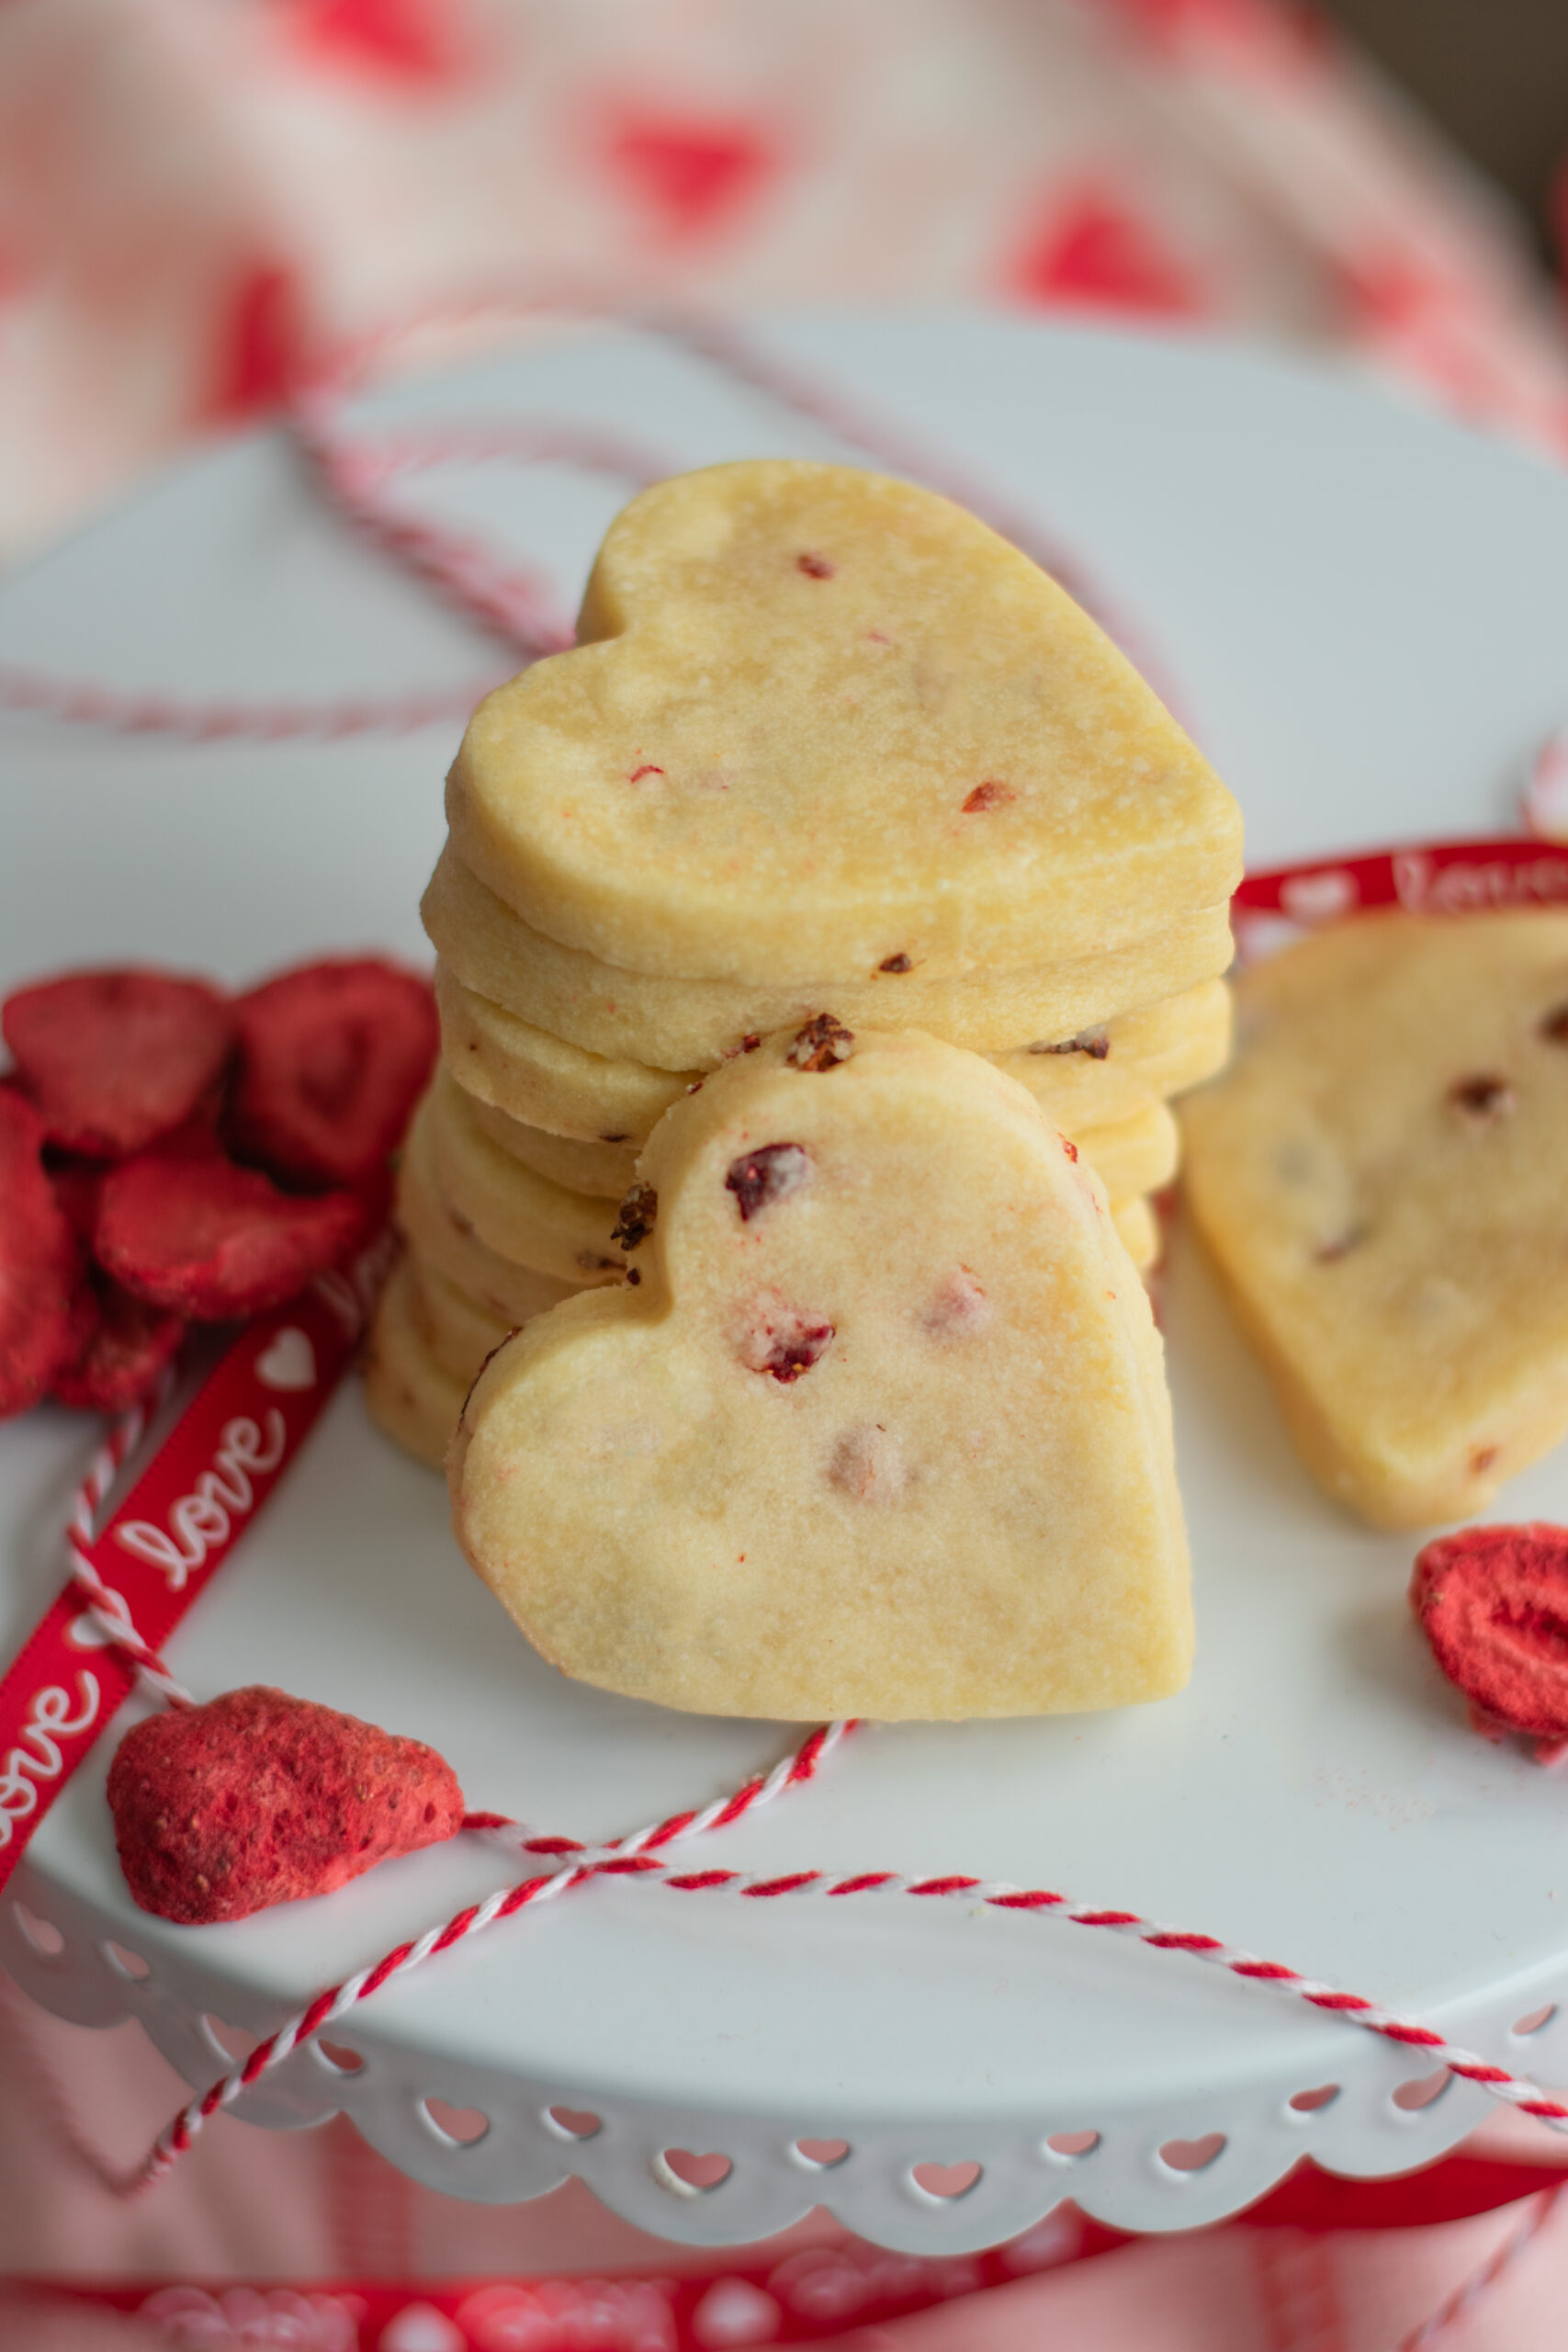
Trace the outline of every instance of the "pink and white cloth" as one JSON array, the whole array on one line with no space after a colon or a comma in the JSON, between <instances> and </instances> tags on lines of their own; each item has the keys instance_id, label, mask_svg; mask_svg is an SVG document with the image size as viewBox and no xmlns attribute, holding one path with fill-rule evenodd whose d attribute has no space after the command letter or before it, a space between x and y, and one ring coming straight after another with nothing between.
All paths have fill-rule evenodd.
<instances>
[{"instance_id":1,"label":"pink and white cloth","mask_svg":"<svg viewBox=\"0 0 1568 2352\"><path fill-rule=\"evenodd\" d=\"M1277 0L803 0L773 10L716 0L8 0L0 24L0 552L35 544L192 435L255 412L342 340L490 287L536 300L564 292L600 307L977 300L1167 320L1286 338L1391 366L1467 412L1562 448L1568 446L1568 345L1506 209L1308 8Z\"/></svg>"}]
</instances>

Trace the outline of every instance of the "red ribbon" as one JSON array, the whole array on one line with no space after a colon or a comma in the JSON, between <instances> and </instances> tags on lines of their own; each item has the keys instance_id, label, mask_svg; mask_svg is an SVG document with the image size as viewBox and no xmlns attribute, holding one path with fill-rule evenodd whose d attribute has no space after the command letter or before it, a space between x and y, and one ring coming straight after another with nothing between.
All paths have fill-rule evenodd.
<instances>
[{"instance_id":1,"label":"red ribbon","mask_svg":"<svg viewBox=\"0 0 1568 2352\"><path fill-rule=\"evenodd\" d=\"M659 2344L667 2352L710 2352L715 2343L752 2341L782 2346L825 2342L1139 2242L1130 2233L1092 2222L1069 2204L1025 2233L985 2253L942 2257L902 2256L854 2239L804 2248L764 2265L716 2258L708 2270L685 2276L235 2283L18 2279L11 2286L19 2317L28 2305L96 2307L139 2318L174 2348L275 2339L320 2352L367 2352L396 2343L449 2346L451 2352L504 2352L506 2346L587 2342ZM1560 2168L1454 2154L1414 2176L1372 2182L1338 2178L1305 2162L1250 2209L1211 2229L1247 2227L1326 2232L1431 2227L1495 2210L1554 2188L1565 2176Z\"/></svg>"},{"instance_id":2,"label":"red ribbon","mask_svg":"<svg viewBox=\"0 0 1568 2352\"><path fill-rule=\"evenodd\" d=\"M1417 914L1461 914L1536 905L1568 904L1568 851L1527 839L1511 839L1399 846L1351 857L1325 858L1259 872L1245 877L1233 899L1239 944L1245 944L1248 916L1276 913L1308 928L1361 910L1394 904Z\"/></svg>"},{"instance_id":3,"label":"red ribbon","mask_svg":"<svg viewBox=\"0 0 1568 2352\"><path fill-rule=\"evenodd\" d=\"M216 1363L157 1451L85 1549L110 1595L109 1613L122 1612L152 1650L161 1649L271 1495L308 1435L354 1354L374 1284L375 1257L367 1256L347 1274L329 1273L293 1300L249 1323ZM67 1583L0 1682L0 1888L4 1887L36 1829L135 1683L136 1668L129 1654L107 1642L82 1586Z\"/></svg>"}]
</instances>

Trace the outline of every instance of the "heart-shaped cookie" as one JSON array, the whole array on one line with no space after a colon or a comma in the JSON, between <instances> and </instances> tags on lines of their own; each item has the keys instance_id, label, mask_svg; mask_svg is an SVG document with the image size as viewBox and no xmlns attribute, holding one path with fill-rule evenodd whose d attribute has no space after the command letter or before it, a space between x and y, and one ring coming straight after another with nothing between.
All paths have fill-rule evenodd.
<instances>
[{"instance_id":1,"label":"heart-shaped cookie","mask_svg":"<svg viewBox=\"0 0 1568 2352\"><path fill-rule=\"evenodd\" d=\"M447 844L422 901L422 919L441 958L465 984L543 1029L592 1053L661 1068L716 1067L746 1036L799 1025L826 1001L852 1027L916 1027L987 1055L1010 1051L1040 1038L1066 1038L1132 1008L1168 1000L1225 970L1233 954L1228 904L1184 911L1154 933L1059 962L957 978L932 978L907 953L850 980L732 981L651 977L628 971L558 943L517 917L462 862Z\"/></svg>"},{"instance_id":2,"label":"heart-shaped cookie","mask_svg":"<svg viewBox=\"0 0 1568 2352\"><path fill-rule=\"evenodd\" d=\"M400 1260L382 1290L367 1346L362 1372L367 1405L376 1421L403 1450L439 1469L462 1405L467 1385L442 1363L419 1327L414 1297L415 1270L411 1261Z\"/></svg>"},{"instance_id":3,"label":"heart-shaped cookie","mask_svg":"<svg viewBox=\"0 0 1568 2352\"><path fill-rule=\"evenodd\" d=\"M535 929L611 964L646 974L790 984L863 980L901 955L928 979L1100 956L1226 900L1240 873L1240 820L1229 794L1122 655L1059 586L1014 548L950 503L910 484L839 467L780 460L716 467L656 485L613 525L588 583L577 649L537 663L480 705L450 775L446 809L457 854Z\"/></svg>"},{"instance_id":4,"label":"heart-shaped cookie","mask_svg":"<svg viewBox=\"0 0 1568 2352\"><path fill-rule=\"evenodd\" d=\"M426 1122L415 1119L399 1168L395 1220L421 1261L434 1266L488 1313L513 1329L581 1288L586 1276L574 1281L549 1275L501 1256L479 1238L471 1223L444 1199L433 1170Z\"/></svg>"},{"instance_id":5,"label":"heart-shaped cookie","mask_svg":"<svg viewBox=\"0 0 1568 2352\"><path fill-rule=\"evenodd\" d=\"M1483 1510L1501 1482L1560 1441L1568 1428L1568 1282L1562 1244L1568 1177L1568 912L1539 908L1435 918L1379 910L1309 935L1237 982L1238 1050L1231 1071L1182 1105L1189 1201L1246 1328L1266 1361L1299 1452L1326 1487L1376 1525L1413 1528Z\"/></svg>"},{"instance_id":6,"label":"heart-shaped cookie","mask_svg":"<svg viewBox=\"0 0 1568 2352\"><path fill-rule=\"evenodd\" d=\"M640 1148L663 1113L689 1091L700 1072L678 1072L591 1054L525 1022L461 982L438 962L435 981L446 1068L468 1094L494 1113L557 1136L610 1148ZM1105 1125L1198 1084L1223 1067L1230 1048L1232 1023L1229 986L1217 978L1092 1029L1057 1039L1038 1039L1023 1049L996 1057L999 1066L1032 1093L1055 1125ZM540 1163L541 1171L567 1183L567 1175ZM577 1179L576 1189L599 1189Z\"/></svg>"},{"instance_id":7,"label":"heart-shaped cookie","mask_svg":"<svg viewBox=\"0 0 1568 2352\"><path fill-rule=\"evenodd\" d=\"M624 1271L624 1259L612 1236L617 1215L610 1200L571 1192L540 1175L498 1146L478 1125L471 1100L440 1067L410 1129L408 1151L425 1156L441 1199L489 1250L512 1262L565 1283L585 1283L614 1279Z\"/></svg>"},{"instance_id":8,"label":"heart-shaped cookie","mask_svg":"<svg viewBox=\"0 0 1568 2352\"><path fill-rule=\"evenodd\" d=\"M1179 1135L1174 1116L1165 1102L1145 1093L1141 1101L1105 1120L1061 1114L1052 1123L1069 1135L1097 1170L1112 1200L1162 1188L1175 1174L1179 1157ZM635 1181L637 1154L630 1146L591 1145L560 1138L519 1121L472 1096L462 1093L463 1115L530 1172L576 1193L620 1202ZM1080 1095L1080 1105L1090 1114L1095 1107L1092 1100Z\"/></svg>"},{"instance_id":9,"label":"heart-shaped cookie","mask_svg":"<svg viewBox=\"0 0 1568 2352\"><path fill-rule=\"evenodd\" d=\"M1111 1224L1103 1188L1021 1089L983 1060L915 1033L859 1035L842 1060L784 1034L728 1066L665 1116L639 1163L641 1187L622 1216L638 1283L570 1299L503 1346L475 1385L449 1459L457 1528L467 1554L540 1650L573 1676L671 1706L726 1714L954 1718L1105 1707L1164 1696L1186 1679L1190 1643L1186 1558L1159 1342L1140 1282Z\"/></svg>"}]
</instances>

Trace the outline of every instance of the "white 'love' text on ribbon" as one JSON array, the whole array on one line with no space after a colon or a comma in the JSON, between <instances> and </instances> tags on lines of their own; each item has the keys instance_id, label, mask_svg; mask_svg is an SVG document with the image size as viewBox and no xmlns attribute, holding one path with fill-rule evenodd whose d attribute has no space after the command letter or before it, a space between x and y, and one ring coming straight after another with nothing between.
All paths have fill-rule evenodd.
<instances>
[{"instance_id":1,"label":"white 'love' text on ribbon","mask_svg":"<svg viewBox=\"0 0 1568 2352\"><path fill-rule=\"evenodd\" d=\"M35 1693L20 1738L22 1744L9 1750L0 1770L0 1849L11 1842L13 1819L24 1819L35 1810L38 1801L37 1781L60 1778L63 1762L58 1740L88 1730L96 1719L100 1698L100 1686L93 1674L82 1670L77 1677L80 1713L72 1716L70 1694L61 1686L50 1686Z\"/></svg>"},{"instance_id":2,"label":"white 'love' text on ribbon","mask_svg":"<svg viewBox=\"0 0 1568 2352\"><path fill-rule=\"evenodd\" d=\"M287 1451L288 1432L283 1415L276 1408L269 1408L262 1423L244 1416L225 1423L212 1467L197 1476L191 1492L178 1498L169 1510L167 1530L142 1520L116 1524L113 1532L115 1542L162 1571L173 1591L183 1591L191 1570L201 1566L209 1553L228 1542L234 1520L249 1514L255 1503L254 1476L276 1470Z\"/></svg>"}]
</instances>

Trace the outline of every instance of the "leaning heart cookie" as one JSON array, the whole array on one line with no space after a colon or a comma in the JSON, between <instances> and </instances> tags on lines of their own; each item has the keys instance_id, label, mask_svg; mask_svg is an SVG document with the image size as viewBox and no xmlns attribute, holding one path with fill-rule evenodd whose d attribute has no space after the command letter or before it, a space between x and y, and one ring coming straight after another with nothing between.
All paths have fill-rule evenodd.
<instances>
[{"instance_id":1,"label":"leaning heart cookie","mask_svg":"<svg viewBox=\"0 0 1568 2352\"><path fill-rule=\"evenodd\" d=\"M787 984L864 980L890 965L934 978L1097 958L1224 903L1240 875L1240 820L1233 799L1127 662L1059 586L1014 548L945 500L911 485L840 467L769 460L713 468L661 483L636 499L613 526L590 577L576 649L537 663L480 705L450 775L446 805L455 854L535 930L608 963L648 975ZM1144 996L1187 986L1218 967L1212 963Z\"/></svg>"},{"instance_id":2,"label":"leaning heart cookie","mask_svg":"<svg viewBox=\"0 0 1568 2352\"><path fill-rule=\"evenodd\" d=\"M1102 1188L1024 1092L987 1063L917 1033L861 1035L841 1060L784 1034L716 1074L660 1123L621 1221L637 1284L570 1299L503 1346L475 1385L449 1458L456 1527L467 1554L540 1650L575 1677L674 1707L728 1714L954 1718L1097 1708L1157 1698L1181 1687L1191 1655L1186 1556L1159 1342L1141 1283L1111 1226Z\"/></svg>"},{"instance_id":3,"label":"leaning heart cookie","mask_svg":"<svg viewBox=\"0 0 1568 2352\"><path fill-rule=\"evenodd\" d=\"M1326 1488L1378 1527L1424 1526L1483 1510L1501 1482L1560 1442L1568 1428L1568 1297L1562 1241L1568 1171L1568 912L1540 907L1433 917L1380 909L1312 934L1247 974L1237 986L1239 1052L1229 1074L1183 1104L1189 1203L1241 1321L1268 1368L1298 1452Z\"/></svg>"}]
</instances>

